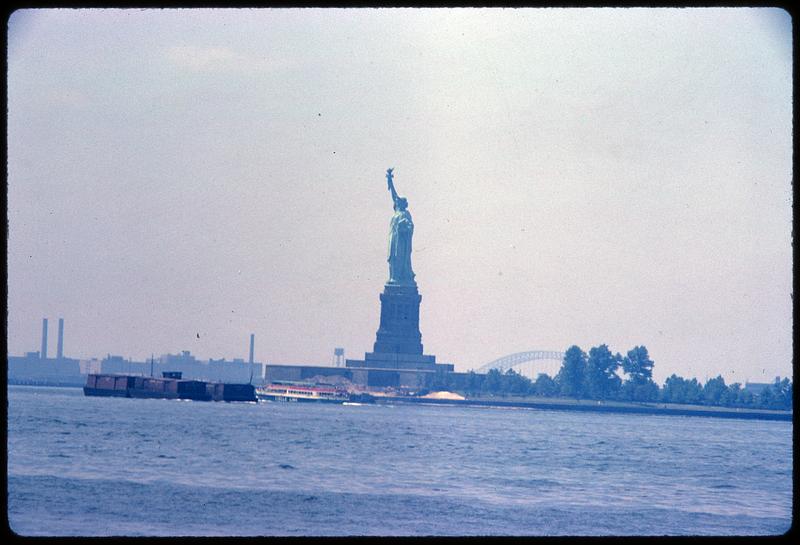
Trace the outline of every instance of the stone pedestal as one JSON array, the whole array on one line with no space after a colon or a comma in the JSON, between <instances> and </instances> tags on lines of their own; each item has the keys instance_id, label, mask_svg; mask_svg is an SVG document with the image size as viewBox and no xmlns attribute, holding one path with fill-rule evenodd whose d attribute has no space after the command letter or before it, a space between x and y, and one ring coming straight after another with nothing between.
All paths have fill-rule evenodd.
<instances>
[{"instance_id":1,"label":"stone pedestal","mask_svg":"<svg viewBox=\"0 0 800 545\"><path fill-rule=\"evenodd\" d=\"M423 349L419 327L419 310L421 297L415 284L405 285L387 284L380 296L381 306L380 323L373 352L383 354L405 354L422 355Z\"/></svg>"},{"instance_id":2,"label":"stone pedestal","mask_svg":"<svg viewBox=\"0 0 800 545\"><path fill-rule=\"evenodd\" d=\"M424 355L419 326L419 310L421 299L416 284L399 284L387 283L380 297L381 305L380 324L376 334L373 352L367 352L363 360L346 360L346 367L353 370L354 379L362 377L359 373L367 373L364 377L368 385L383 386L404 386L421 387L429 381L429 377L436 373L453 371L453 364L437 364L435 355Z\"/></svg>"}]
</instances>

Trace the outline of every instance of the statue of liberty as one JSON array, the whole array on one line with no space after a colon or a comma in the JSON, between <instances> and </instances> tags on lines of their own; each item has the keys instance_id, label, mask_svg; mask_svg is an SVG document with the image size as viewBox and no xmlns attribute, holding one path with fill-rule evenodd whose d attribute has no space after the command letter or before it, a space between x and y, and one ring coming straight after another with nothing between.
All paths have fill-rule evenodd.
<instances>
[{"instance_id":1,"label":"statue of liberty","mask_svg":"<svg viewBox=\"0 0 800 545\"><path fill-rule=\"evenodd\" d=\"M414 279L415 275L412 269L411 262L413 226L412 218L407 208L407 199L403 197L398 197L393 184L393 168L389 168L386 173L388 185L393 200L394 214L391 220L388 258L389 268L389 284L415 285Z\"/></svg>"}]
</instances>

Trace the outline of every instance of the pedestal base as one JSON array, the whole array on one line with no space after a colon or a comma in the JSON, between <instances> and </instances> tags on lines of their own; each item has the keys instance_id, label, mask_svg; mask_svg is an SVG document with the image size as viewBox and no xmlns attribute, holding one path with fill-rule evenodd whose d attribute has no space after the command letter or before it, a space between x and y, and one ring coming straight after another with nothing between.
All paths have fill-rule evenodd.
<instances>
[{"instance_id":1,"label":"pedestal base","mask_svg":"<svg viewBox=\"0 0 800 545\"><path fill-rule=\"evenodd\" d=\"M415 284L405 285L385 284L384 292L380 295L381 305L380 325L376 335L376 341L374 345L374 353L422 355L423 349L419 327L419 309L421 298Z\"/></svg>"},{"instance_id":2,"label":"pedestal base","mask_svg":"<svg viewBox=\"0 0 800 545\"><path fill-rule=\"evenodd\" d=\"M386 386L413 386L420 387L426 384L430 377L438 373L450 373L454 371L454 364L443 364L435 362L435 355L415 355L373 352L365 354L365 360L355 360L347 359L345 365L354 373L366 373L365 377L396 376L396 379L380 379L388 382L379 384ZM378 385L371 378L368 385Z\"/></svg>"},{"instance_id":3,"label":"pedestal base","mask_svg":"<svg viewBox=\"0 0 800 545\"><path fill-rule=\"evenodd\" d=\"M415 283L407 284L397 284L387 283L380 295L381 306L380 325L376 335L373 352L367 352L363 360L346 360L345 365L352 374L352 380L357 383L378 387L401 387L422 388L433 380L432 378L441 373L453 372L454 368L453 364L437 364L434 355L424 355L419 328L419 309L421 298Z\"/></svg>"},{"instance_id":4,"label":"pedestal base","mask_svg":"<svg viewBox=\"0 0 800 545\"><path fill-rule=\"evenodd\" d=\"M435 370L437 366L434 355L423 355L392 353L387 353L367 352L363 360L346 360L346 367L357 367L397 369L422 370Z\"/></svg>"}]
</instances>

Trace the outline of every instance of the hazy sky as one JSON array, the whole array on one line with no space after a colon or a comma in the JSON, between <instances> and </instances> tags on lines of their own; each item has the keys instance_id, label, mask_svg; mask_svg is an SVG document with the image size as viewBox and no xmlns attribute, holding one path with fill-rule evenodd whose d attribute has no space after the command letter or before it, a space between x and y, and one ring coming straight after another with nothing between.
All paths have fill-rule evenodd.
<instances>
[{"instance_id":1,"label":"hazy sky","mask_svg":"<svg viewBox=\"0 0 800 545\"><path fill-rule=\"evenodd\" d=\"M65 318L65 354L72 357L104 356L107 352L137 358L189 349L200 358L247 357L250 332L256 333L256 360L277 363L329 363L337 345L353 359L372 349L379 318L379 293L389 273L386 258L391 205L384 170L394 166L397 191L408 199L415 225L413 263L422 300L420 325L425 352L464 371L511 352L608 345L615 352L646 344L660 384L669 374L756 382L791 375L792 31L790 15L779 9L528 9L24 10L11 14L8 31L8 353L39 350L42 317L50 318L50 353L54 355L57 318Z\"/></svg>"}]
</instances>

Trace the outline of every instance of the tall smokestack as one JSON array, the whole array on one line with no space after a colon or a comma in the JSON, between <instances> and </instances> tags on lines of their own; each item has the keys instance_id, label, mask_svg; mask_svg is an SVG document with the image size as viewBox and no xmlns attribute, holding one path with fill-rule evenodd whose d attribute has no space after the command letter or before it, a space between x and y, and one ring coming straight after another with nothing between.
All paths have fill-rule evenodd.
<instances>
[{"instance_id":1,"label":"tall smokestack","mask_svg":"<svg viewBox=\"0 0 800 545\"><path fill-rule=\"evenodd\" d=\"M63 358L63 336L64 322L63 318L59 318L58 329L57 355L57 359L60 360Z\"/></svg>"},{"instance_id":2,"label":"tall smokestack","mask_svg":"<svg viewBox=\"0 0 800 545\"><path fill-rule=\"evenodd\" d=\"M250 346L249 359L249 363L252 365L254 362L254 334L250 334Z\"/></svg>"},{"instance_id":3,"label":"tall smokestack","mask_svg":"<svg viewBox=\"0 0 800 545\"><path fill-rule=\"evenodd\" d=\"M40 354L40 358L44 360L47 358L47 346L48 324L48 318L43 318L41 349Z\"/></svg>"}]
</instances>

